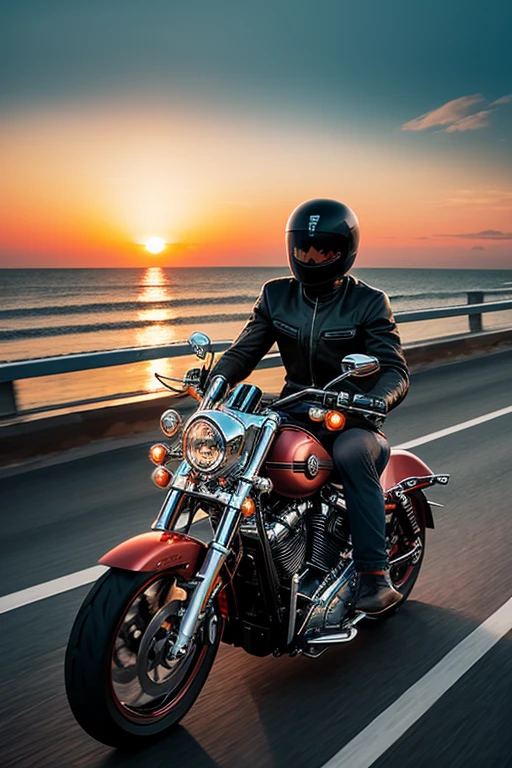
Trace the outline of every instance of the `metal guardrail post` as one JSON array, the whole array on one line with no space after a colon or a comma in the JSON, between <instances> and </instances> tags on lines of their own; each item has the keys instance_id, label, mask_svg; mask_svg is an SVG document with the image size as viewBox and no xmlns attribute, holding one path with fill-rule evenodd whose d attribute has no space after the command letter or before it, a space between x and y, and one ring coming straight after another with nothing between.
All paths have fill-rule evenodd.
<instances>
[{"instance_id":1,"label":"metal guardrail post","mask_svg":"<svg viewBox=\"0 0 512 768\"><path fill-rule=\"evenodd\" d=\"M469 314L469 328L470 332L479 332L483 330L482 319L482 314ZM472 292L468 292L467 296L468 298L468 304L480 304L484 302L484 293L480 291L474 291Z\"/></svg>"},{"instance_id":2,"label":"metal guardrail post","mask_svg":"<svg viewBox=\"0 0 512 768\"><path fill-rule=\"evenodd\" d=\"M15 416L17 412L16 395L13 381L0 382L0 417L8 417Z\"/></svg>"}]
</instances>

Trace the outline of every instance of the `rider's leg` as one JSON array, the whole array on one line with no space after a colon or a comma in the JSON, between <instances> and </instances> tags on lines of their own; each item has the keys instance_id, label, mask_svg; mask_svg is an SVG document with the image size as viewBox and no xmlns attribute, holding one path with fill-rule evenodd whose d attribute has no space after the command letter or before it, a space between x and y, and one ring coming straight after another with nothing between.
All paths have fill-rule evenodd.
<instances>
[{"instance_id":1,"label":"rider's leg","mask_svg":"<svg viewBox=\"0 0 512 768\"><path fill-rule=\"evenodd\" d=\"M343 484L353 543L354 562L358 571L372 571L385 570L389 564L385 543L385 516L384 499L379 477L386 465L390 454L389 442L381 435L365 429L354 428L341 433L336 439L333 446L333 459L338 473Z\"/></svg>"},{"instance_id":2,"label":"rider's leg","mask_svg":"<svg viewBox=\"0 0 512 768\"><path fill-rule=\"evenodd\" d=\"M356 607L367 612L378 612L399 601L401 596L391 585L388 571L389 567L385 541L385 516L384 499L379 477L385 467L390 455L389 443L384 436L366 429L354 428L341 433L335 440L332 451L334 463L343 485L352 537L354 562L357 570L362 574L359 596Z\"/></svg>"}]
</instances>

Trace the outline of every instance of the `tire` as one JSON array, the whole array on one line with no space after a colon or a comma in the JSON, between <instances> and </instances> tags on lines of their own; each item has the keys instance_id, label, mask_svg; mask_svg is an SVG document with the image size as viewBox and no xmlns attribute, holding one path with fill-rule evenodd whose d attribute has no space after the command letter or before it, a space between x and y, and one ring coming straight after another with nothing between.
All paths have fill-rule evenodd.
<instances>
[{"instance_id":1,"label":"tire","mask_svg":"<svg viewBox=\"0 0 512 768\"><path fill-rule=\"evenodd\" d=\"M109 746L127 748L139 747L159 737L178 723L195 702L210 672L222 635L222 619L213 611L207 618L208 629L201 627L189 645L187 655L176 661L171 660L166 652L172 643L172 633L176 631L187 599L186 584L170 572L162 574L132 572L112 569L99 579L86 598L75 620L68 643L65 662L65 683L69 704L78 723L92 737Z\"/></svg>"},{"instance_id":2,"label":"tire","mask_svg":"<svg viewBox=\"0 0 512 768\"><path fill-rule=\"evenodd\" d=\"M420 530L417 541L421 546L418 558L415 562L399 567L390 566L390 576L394 586L402 595L400 603L379 615L371 616L376 619L385 620L394 615L405 603L409 597L418 578L425 554L426 528L425 506L428 502L421 491L416 491L409 495ZM399 538L397 545L397 551L393 554L396 556L410 549L411 545L407 543L399 522L394 514L389 525L391 529L398 532Z\"/></svg>"}]
</instances>

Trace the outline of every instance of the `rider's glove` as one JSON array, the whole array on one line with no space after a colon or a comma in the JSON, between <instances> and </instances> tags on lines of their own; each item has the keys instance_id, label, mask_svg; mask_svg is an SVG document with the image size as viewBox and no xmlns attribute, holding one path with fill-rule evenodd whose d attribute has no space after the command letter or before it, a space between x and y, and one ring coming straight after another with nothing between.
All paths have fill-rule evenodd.
<instances>
[{"instance_id":1,"label":"rider's glove","mask_svg":"<svg viewBox=\"0 0 512 768\"><path fill-rule=\"evenodd\" d=\"M356 394L352 395L346 392L340 392L337 397L336 405L341 410L348 410L349 412L356 413L374 425L379 426L384 423L387 412L387 407L384 399L363 394Z\"/></svg>"},{"instance_id":2,"label":"rider's glove","mask_svg":"<svg viewBox=\"0 0 512 768\"><path fill-rule=\"evenodd\" d=\"M387 413L387 406L385 401L383 398L362 394L355 394L352 398L351 409L359 411L360 409L362 411L361 415L374 425L380 426L384 423Z\"/></svg>"}]
</instances>

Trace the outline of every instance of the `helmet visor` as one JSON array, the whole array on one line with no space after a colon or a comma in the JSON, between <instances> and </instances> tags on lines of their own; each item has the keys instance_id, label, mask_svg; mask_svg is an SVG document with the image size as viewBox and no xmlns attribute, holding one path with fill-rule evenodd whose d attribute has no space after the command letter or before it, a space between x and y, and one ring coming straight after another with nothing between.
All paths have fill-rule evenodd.
<instances>
[{"instance_id":1,"label":"helmet visor","mask_svg":"<svg viewBox=\"0 0 512 768\"><path fill-rule=\"evenodd\" d=\"M290 232L286 234L286 245L289 256L298 262L307 266L317 266L325 264L334 260L341 256L345 256L348 248L348 238L342 235L324 234L320 233L312 238L299 232Z\"/></svg>"}]
</instances>

